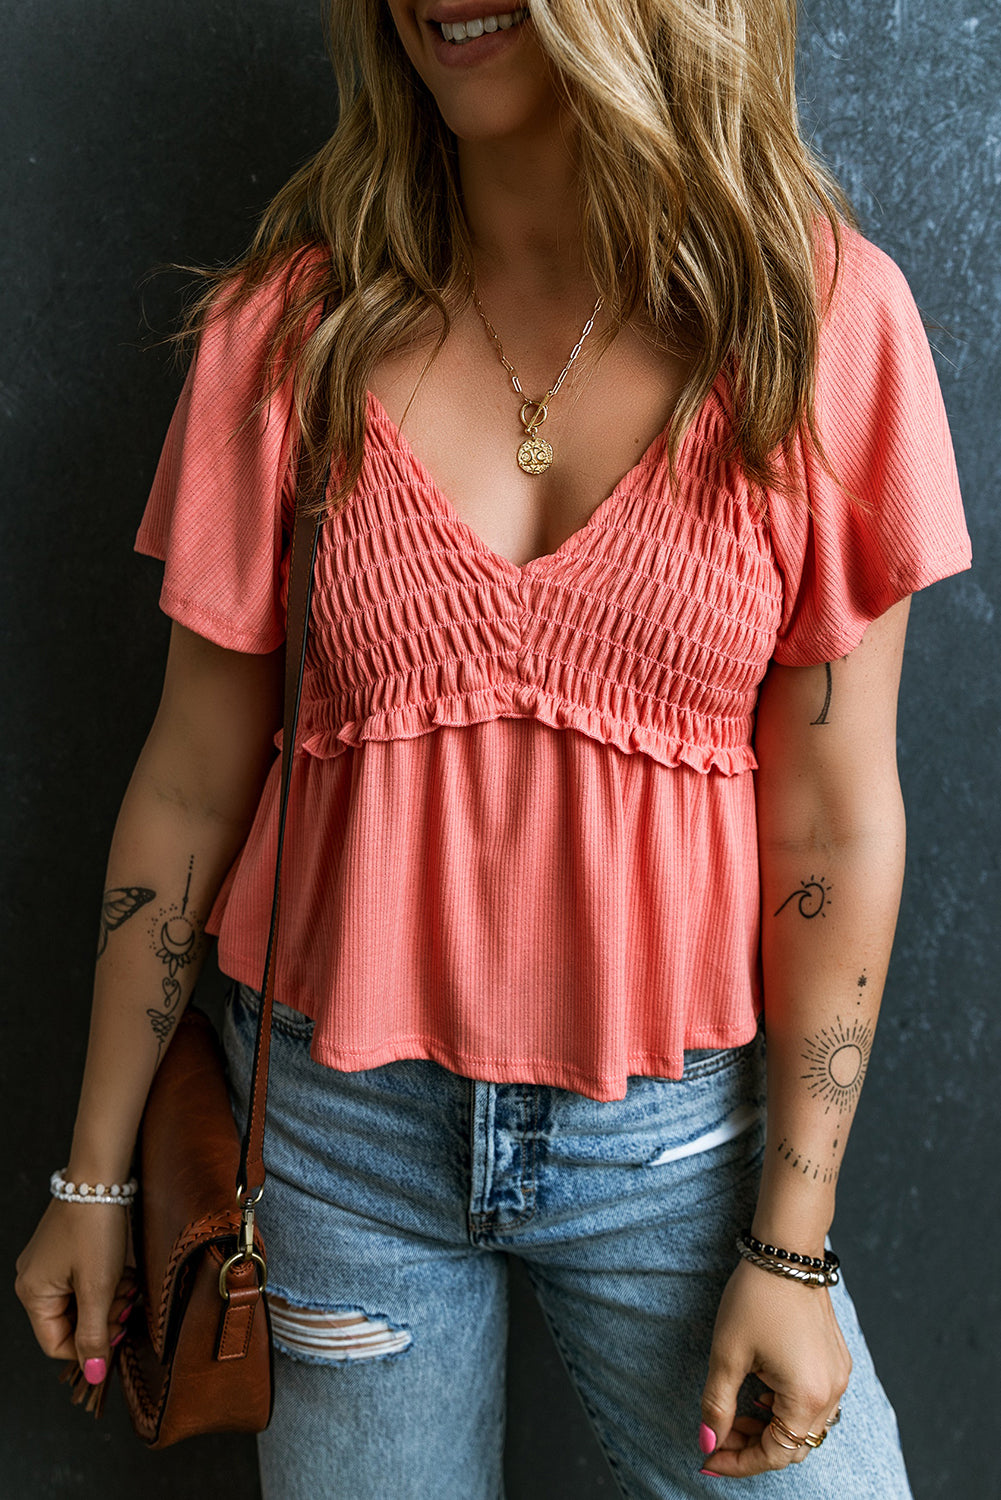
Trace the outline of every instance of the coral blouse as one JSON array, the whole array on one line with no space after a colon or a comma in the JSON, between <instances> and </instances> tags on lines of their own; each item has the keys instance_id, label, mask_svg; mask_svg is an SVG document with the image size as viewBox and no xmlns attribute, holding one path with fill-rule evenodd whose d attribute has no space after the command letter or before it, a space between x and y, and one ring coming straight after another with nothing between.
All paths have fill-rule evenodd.
<instances>
[{"instance_id":1,"label":"coral blouse","mask_svg":"<svg viewBox=\"0 0 1001 1500\"><path fill-rule=\"evenodd\" d=\"M732 1047L753 1037L762 1005L752 734L758 687L770 664L821 664L853 650L869 623L904 596L971 564L950 434L931 353L913 297L897 265L863 237L849 233L840 289L823 329L817 396L820 428L834 466L867 508L851 507L802 444L796 451L810 504L772 494L762 517L735 465L717 457L728 424L725 388L718 382L683 440L677 493L670 494L663 432L580 529L553 552L519 567L497 554L464 522L371 392L363 470L346 508L323 525L287 840L277 996L316 1020L310 1051L318 1062L349 1072L404 1058L427 1058L475 1079L550 1083L603 1101L625 1096L628 1074L681 1077L684 1048ZM175 411L135 547L166 562L160 605L173 618L225 648L268 653L283 643L293 427L288 391L234 435L260 391L263 351L279 307L274 286L208 325ZM208 918L224 972L257 988L262 982L276 837L279 763L275 760L250 832Z\"/></svg>"}]
</instances>

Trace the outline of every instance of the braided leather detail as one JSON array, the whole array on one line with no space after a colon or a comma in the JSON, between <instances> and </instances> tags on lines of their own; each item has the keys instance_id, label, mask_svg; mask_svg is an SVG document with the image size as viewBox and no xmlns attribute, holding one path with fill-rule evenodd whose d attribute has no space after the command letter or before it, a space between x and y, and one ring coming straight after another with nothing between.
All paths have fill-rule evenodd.
<instances>
[{"instance_id":1,"label":"braided leather detail","mask_svg":"<svg viewBox=\"0 0 1001 1500\"><path fill-rule=\"evenodd\" d=\"M162 1358L169 1310L174 1298L179 1270L193 1251L201 1248L210 1249L214 1241L227 1238L238 1239L239 1215L235 1210L231 1216L208 1215L189 1223L176 1240L166 1267L161 1287L160 1299L150 1330L152 1341L157 1352ZM255 1235L255 1245L259 1238Z\"/></svg>"}]
</instances>

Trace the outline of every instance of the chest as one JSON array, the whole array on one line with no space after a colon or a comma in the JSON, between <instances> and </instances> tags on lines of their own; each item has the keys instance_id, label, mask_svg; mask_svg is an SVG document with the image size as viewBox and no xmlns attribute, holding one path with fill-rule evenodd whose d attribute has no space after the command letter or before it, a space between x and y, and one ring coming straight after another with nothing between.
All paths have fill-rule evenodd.
<instances>
[{"instance_id":1,"label":"chest","mask_svg":"<svg viewBox=\"0 0 1001 1500\"><path fill-rule=\"evenodd\" d=\"M553 463L544 473L528 474L519 466L516 454L526 435L519 416L522 401L473 310L458 320L440 353L421 378L428 352L417 349L380 362L370 376L369 387L455 514L496 553L518 567L555 551L584 525L666 428L689 369L680 358L655 348L630 329L622 329L600 359L588 360L586 346L548 407L548 417L538 432L553 449ZM546 380L551 387L560 372L556 354ZM545 385L536 391L521 379L528 394L542 395Z\"/></svg>"}]
</instances>

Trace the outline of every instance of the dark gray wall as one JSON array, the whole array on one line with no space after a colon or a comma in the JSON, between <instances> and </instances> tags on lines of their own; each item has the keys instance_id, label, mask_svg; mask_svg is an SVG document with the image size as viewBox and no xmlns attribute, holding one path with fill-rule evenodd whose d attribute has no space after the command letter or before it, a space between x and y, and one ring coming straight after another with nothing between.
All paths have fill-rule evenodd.
<instances>
[{"instance_id":1,"label":"dark gray wall","mask_svg":"<svg viewBox=\"0 0 1001 1500\"><path fill-rule=\"evenodd\" d=\"M333 95L320 41L318 8L266 0L93 0L0 4L5 42L0 78L8 125L0 187L8 215L2 257L3 569L5 822L2 950L9 960L3 1078L7 1262L11 1266L47 1202L47 1174L65 1158L85 1048L94 932L108 839L120 797L155 706L168 624L157 612L158 568L130 548L181 376L157 341L177 309L178 278L144 279L160 261L225 259L243 245L266 199L332 128ZM875 1054L844 1170L834 1233L882 1378L897 1408L917 1498L1001 1496L990 1430L998 1405L996 1104L990 1061L998 1040L997 645L992 623L999 570L997 448L1001 378L1001 274L996 213L1001 172L1001 13L995 0L812 0L802 21L802 78L805 121L855 197L868 234L898 259L924 312L944 327L933 336L974 539L975 570L915 599L901 700L901 767L910 815L910 858L899 933ZM70 1406L12 1296L3 1301L2 1494L49 1497L256 1493L252 1442L224 1437L149 1455L132 1435L116 1391L100 1425ZM511 1500L616 1493L521 1276L514 1276L508 1487Z\"/></svg>"}]
</instances>

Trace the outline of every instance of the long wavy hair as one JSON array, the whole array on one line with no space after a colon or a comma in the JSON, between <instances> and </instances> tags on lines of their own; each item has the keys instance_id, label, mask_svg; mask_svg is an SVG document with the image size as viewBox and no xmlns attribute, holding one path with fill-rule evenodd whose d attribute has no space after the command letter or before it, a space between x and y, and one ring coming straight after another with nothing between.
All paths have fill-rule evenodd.
<instances>
[{"instance_id":1,"label":"long wavy hair","mask_svg":"<svg viewBox=\"0 0 1001 1500\"><path fill-rule=\"evenodd\" d=\"M681 439L722 371L730 378L732 418L729 446L752 486L787 488L790 465L777 461L801 432L826 464L814 407L819 330L840 266L843 224L858 224L841 186L800 136L795 88L796 0L531 0L531 20L575 132L584 256L609 315L600 350L629 318L644 314L658 335L693 358L672 419L667 448L672 476ZM329 0L326 31L339 91L339 120L333 136L286 184L267 207L247 251L225 268L183 267L202 281L177 339L195 338L210 314L236 309L275 276L283 293L267 361L261 405L291 377L303 457L314 481L334 458L333 507L347 500L362 467L368 374L380 360L436 333L432 360L471 296L464 265L473 263L452 135L407 56L384 0Z\"/></svg>"}]
</instances>

